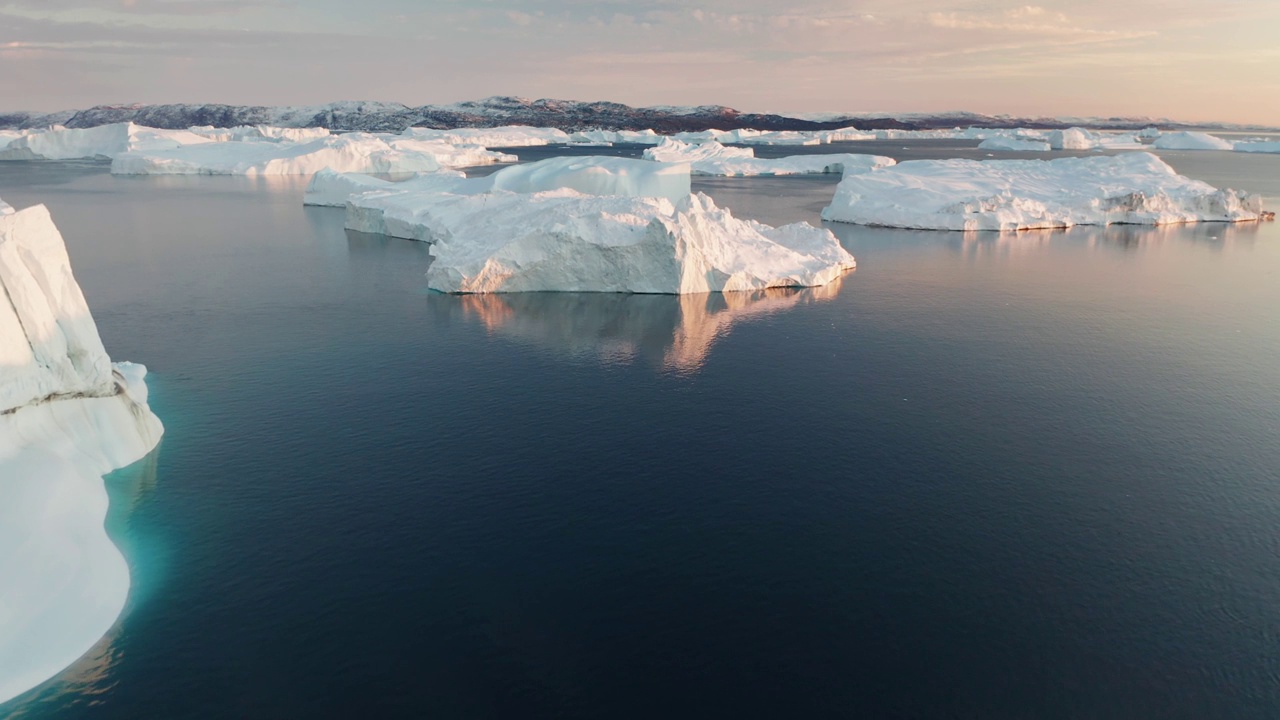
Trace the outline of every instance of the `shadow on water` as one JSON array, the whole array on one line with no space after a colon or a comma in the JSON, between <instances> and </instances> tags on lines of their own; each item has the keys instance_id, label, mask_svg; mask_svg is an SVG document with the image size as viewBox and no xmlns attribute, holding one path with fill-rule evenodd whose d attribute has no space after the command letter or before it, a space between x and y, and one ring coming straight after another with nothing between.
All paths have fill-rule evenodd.
<instances>
[{"instance_id":1,"label":"shadow on water","mask_svg":"<svg viewBox=\"0 0 1280 720\"><path fill-rule=\"evenodd\" d=\"M132 612L146 602L148 584L140 578L139 568L146 567L153 577L156 571L153 558L141 556L146 552L139 538L131 532L131 519L136 510L156 489L161 446L157 445L147 456L135 463L105 476L104 480L110 499L105 525L108 535L126 558L130 566L131 588L125 607L112 628L79 659L52 679L11 701L12 705L3 716L10 720L39 716L46 711L87 709L99 703L117 685L114 670L123 661L124 649L121 641L125 633L125 625ZM0 715L7 709L0 706Z\"/></svg>"},{"instance_id":2,"label":"shadow on water","mask_svg":"<svg viewBox=\"0 0 1280 720\"><path fill-rule=\"evenodd\" d=\"M777 288L755 291L682 295L653 295L598 293L524 293L454 296L433 293L428 300L436 317L445 322L461 321L481 324L491 334L506 336L546 348L564 357L594 358L608 364L630 364L638 359L663 372L692 373L701 368L715 342L728 334L736 323L794 309L800 305L833 300L841 290L842 278L820 288Z\"/></svg>"}]
</instances>

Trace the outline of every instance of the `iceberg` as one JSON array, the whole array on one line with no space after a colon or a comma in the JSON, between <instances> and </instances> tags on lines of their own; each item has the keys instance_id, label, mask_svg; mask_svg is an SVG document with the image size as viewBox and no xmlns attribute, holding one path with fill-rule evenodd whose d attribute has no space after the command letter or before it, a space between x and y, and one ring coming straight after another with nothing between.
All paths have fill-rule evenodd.
<instances>
[{"instance_id":1,"label":"iceberg","mask_svg":"<svg viewBox=\"0 0 1280 720\"><path fill-rule=\"evenodd\" d=\"M1234 147L1233 143L1202 132L1185 131L1165 134L1154 141L1152 147L1157 149L1174 150L1232 150Z\"/></svg>"},{"instance_id":2,"label":"iceberg","mask_svg":"<svg viewBox=\"0 0 1280 720\"><path fill-rule=\"evenodd\" d=\"M111 159L122 153L171 150L187 145L207 144L213 142L210 138L186 130L163 130L139 126L132 123L118 123L85 129L54 128L26 133L10 141L0 152L0 160L32 160Z\"/></svg>"},{"instance_id":3,"label":"iceberg","mask_svg":"<svg viewBox=\"0 0 1280 720\"><path fill-rule=\"evenodd\" d=\"M445 170L434 173L422 173L401 181L392 181L358 173L339 173L327 168L315 173L305 190L304 205L335 207L345 207L352 196L374 191L440 189L445 190L457 187L457 180L467 178L463 172Z\"/></svg>"},{"instance_id":4,"label":"iceberg","mask_svg":"<svg viewBox=\"0 0 1280 720\"><path fill-rule=\"evenodd\" d=\"M860 154L812 154L788 156L779 158L749 158L706 160L692 163L692 174L702 176L742 177L749 176L780 176L806 174L855 174L893 165L896 161L890 157Z\"/></svg>"},{"instance_id":5,"label":"iceberg","mask_svg":"<svg viewBox=\"0 0 1280 720\"><path fill-rule=\"evenodd\" d=\"M1238 152L1257 153L1280 153L1280 142L1268 141L1253 141L1251 142L1239 142L1234 145L1233 149Z\"/></svg>"},{"instance_id":6,"label":"iceberg","mask_svg":"<svg viewBox=\"0 0 1280 720\"><path fill-rule=\"evenodd\" d=\"M693 163L706 160L714 160L730 158L755 158L755 151L749 148L729 148L715 140L705 140L695 143L686 142L667 136L656 146L647 149L642 153L645 159L660 162L684 162Z\"/></svg>"},{"instance_id":7,"label":"iceberg","mask_svg":"<svg viewBox=\"0 0 1280 720\"><path fill-rule=\"evenodd\" d=\"M108 501L102 475L139 460L156 446L164 428L147 406L146 371L141 365L111 363L72 271L63 240L44 205L0 215L0 394L0 655L0 704L33 688L72 664L110 630L124 606L129 587L128 566L103 527Z\"/></svg>"},{"instance_id":8,"label":"iceberg","mask_svg":"<svg viewBox=\"0 0 1280 720\"><path fill-rule=\"evenodd\" d=\"M487 181L487 189L521 193L534 193L553 190L568 189L591 195L614 195L630 197L658 197L676 201L690 195L689 165L680 163L658 163L619 157L584 156L580 157L561 157L505 168L483 179Z\"/></svg>"},{"instance_id":9,"label":"iceberg","mask_svg":"<svg viewBox=\"0 0 1280 720\"><path fill-rule=\"evenodd\" d=\"M1028 140L997 136L985 139L978 145L978 149L1001 151L1042 152L1049 152L1052 148L1049 142L1041 140Z\"/></svg>"},{"instance_id":10,"label":"iceberg","mask_svg":"<svg viewBox=\"0 0 1280 720\"><path fill-rule=\"evenodd\" d=\"M472 146L463 146L357 133L328 136L302 143L282 142L223 142L184 146L172 149L149 152L127 152L114 157L111 173L124 175L151 174L263 175L309 175L326 168L342 172L389 173L433 172L445 167L515 161L514 157Z\"/></svg>"},{"instance_id":11,"label":"iceberg","mask_svg":"<svg viewBox=\"0 0 1280 720\"><path fill-rule=\"evenodd\" d=\"M1231 190L1219 190L1207 184L1178 175L1173 169L1151 153L1126 153L1114 156L1045 160L919 160L845 177L838 186L832 203L822 211L825 220L869 225L936 230L983 230L1004 231L1089 225L1132 224L1154 225L1207 221L1235 222L1263 219L1261 197Z\"/></svg>"},{"instance_id":12,"label":"iceberg","mask_svg":"<svg viewBox=\"0 0 1280 720\"><path fill-rule=\"evenodd\" d=\"M889 157L857 154L808 154L766 159L756 158L753 149L728 147L714 140L707 140L697 143L686 143L674 138L668 138L656 146L645 150L644 158L656 161L689 163L693 175L731 177L837 173L850 174L892 165L896 162Z\"/></svg>"},{"instance_id":13,"label":"iceberg","mask_svg":"<svg viewBox=\"0 0 1280 720\"><path fill-rule=\"evenodd\" d=\"M595 129L575 132L570 135L570 143L585 143L634 144L650 145L659 143L665 137L651 129L640 131L616 131Z\"/></svg>"},{"instance_id":14,"label":"iceberg","mask_svg":"<svg viewBox=\"0 0 1280 720\"><path fill-rule=\"evenodd\" d=\"M445 293L468 293L548 291L680 294L826 285L856 263L830 231L801 223L776 228L735 218L704 195L689 194L689 166L619 158L558 158L504 169L483 179L439 178L432 189L365 191L348 197L346 227L350 230L432 242L434 259L427 273L428 287Z\"/></svg>"}]
</instances>

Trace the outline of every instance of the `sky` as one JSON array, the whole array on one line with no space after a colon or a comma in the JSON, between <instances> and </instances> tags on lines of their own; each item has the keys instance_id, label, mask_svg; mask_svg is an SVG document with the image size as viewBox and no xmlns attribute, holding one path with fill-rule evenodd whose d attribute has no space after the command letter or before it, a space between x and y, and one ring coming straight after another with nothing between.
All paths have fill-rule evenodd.
<instances>
[{"instance_id":1,"label":"sky","mask_svg":"<svg viewBox=\"0 0 1280 720\"><path fill-rule=\"evenodd\" d=\"M418 105L504 95L614 101L633 105L720 104L751 112L879 111L922 112L958 110L1028 116L1143 116L1280 125L1280 0L1040 0L1039 4L948 0L303 0L0 0L0 110L62 110L102 104L180 102L279 105L318 104L341 100L376 100Z\"/></svg>"}]
</instances>

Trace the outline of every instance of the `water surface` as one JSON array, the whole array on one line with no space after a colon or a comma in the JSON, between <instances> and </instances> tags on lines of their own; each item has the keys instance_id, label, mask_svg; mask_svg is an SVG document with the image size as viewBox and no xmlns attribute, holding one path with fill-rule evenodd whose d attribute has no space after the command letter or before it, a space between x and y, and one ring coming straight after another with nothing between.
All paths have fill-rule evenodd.
<instances>
[{"instance_id":1,"label":"water surface","mask_svg":"<svg viewBox=\"0 0 1280 720\"><path fill-rule=\"evenodd\" d=\"M111 178L101 164L0 163L0 196L17 207L48 203L112 357L145 362L167 437L149 461L112 476L112 531L134 567L134 597L115 631L68 673L0 709L18 718L539 717L1274 717L1280 713L1280 444L1280 232L1275 224L1093 229L1011 235L910 232L831 225L858 260L858 269L828 289L692 297L545 294L455 298L426 292L427 245L343 232L341 211L300 206L302 181L231 178ZM739 214L775 223L816 219L835 178L700 179L696 185ZM1165 153L1179 170L1280 198L1280 157Z\"/></svg>"}]
</instances>

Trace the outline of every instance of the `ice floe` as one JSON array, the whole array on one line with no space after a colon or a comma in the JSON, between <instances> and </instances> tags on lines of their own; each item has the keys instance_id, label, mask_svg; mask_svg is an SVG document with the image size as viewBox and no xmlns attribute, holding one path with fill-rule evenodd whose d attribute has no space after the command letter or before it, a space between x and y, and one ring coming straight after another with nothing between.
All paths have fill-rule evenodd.
<instances>
[{"instance_id":1,"label":"ice floe","mask_svg":"<svg viewBox=\"0 0 1280 720\"><path fill-rule=\"evenodd\" d=\"M1155 140L1152 146L1157 149L1174 150L1232 150L1234 147L1233 143L1202 132L1185 131L1165 134Z\"/></svg>"},{"instance_id":2,"label":"ice floe","mask_svg":"<svg viewBox=\"0 0 1280 720\"><path fill-rule=\"evenodd\" d=\"M1239 142L1234 145L1234 150L1238 152L1257 153L1280 153L1280 142L1268 141L1248 141L1246 142Z\"/></svg>"},{"instance_id":3,"label":"ice floe","mask_svg":"<svg viewBox=\"0 0 1280 720\"><path fill-rule=\"evenodd\" d=\"M1052 148L1051 144L1044 140L1019 139L1010 137L998 136L986 139L979 143L978 149L1001 151L1032 152L1049 152Z\"/></svg>"},{"instance_id":4,"label":"ice floe","mask_svg":"<svg viewBox=\"0 0 1280 720\"><path fill-rule=\"evenodd\" d=\"M0 579L0 703L40 684L77 660L109 630L124 607L130 578L125 560L107 536L103 525L108 503L102 475L140 459L156 445L164 429L148 408L144 367L127 363L112 365L73 274L63 240L43 205L0 215Z\"/></svg>"},{"instance_id":5,"label":"ice floe","mask_svg":"<svg viewBox=\"0 0 1280 720\"><path fill-rule=\"evenodd\" d=\"M1111 156L1041 160L913 160L862 174L846 176L838 186L832 204L823 210L824 219L858 224L936 230L1010 230L1069 227L1079 225L1137 224L1152 225L1205 221L1254 221L1263 216L1260 197L1231 190L1219 190L1205 183L1181 176L1153 154L1137 152Z\"/></svg>"}]
</instances>

